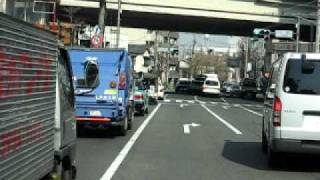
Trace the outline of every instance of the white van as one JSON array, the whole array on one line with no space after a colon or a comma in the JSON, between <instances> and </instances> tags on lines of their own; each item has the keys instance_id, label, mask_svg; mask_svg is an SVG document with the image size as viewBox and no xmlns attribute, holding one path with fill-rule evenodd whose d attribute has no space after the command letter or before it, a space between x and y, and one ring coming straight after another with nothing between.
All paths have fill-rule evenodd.
<instances>
[{"instance_id":1,"label":"white van","mask_svg":"<svg viewBox=\"0 0 320 180\"><path fill-rule=\"evenodd\" d=\"M208 95L214 95L219 96L221 91L220 86L220 81L216 78L207 77L204 82L202 89L202 93Z\"/></svg>"},{"instance_id":2,"label":"white van","mask_svg":"<svg viewBox=\"0 0 320 180\"><path fill-rule=\"evenodd\" d=\"M311 153L320 154L320 54L315 54L309 53L305 54L297 53L287 53L273 64L270 78L266 94L262 128L262 148L268 155L268 160L270 165L275 165L279 157L280 153L284 152L303 153Z\"/></svg>"}]
</instances>

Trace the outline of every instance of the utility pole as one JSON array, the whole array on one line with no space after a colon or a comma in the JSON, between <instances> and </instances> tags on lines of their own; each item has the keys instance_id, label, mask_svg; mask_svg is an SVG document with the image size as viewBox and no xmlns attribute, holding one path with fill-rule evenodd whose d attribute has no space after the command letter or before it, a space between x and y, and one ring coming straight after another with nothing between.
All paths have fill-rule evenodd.
<instances>
[{"instance_id":1,"label":"utility pole","mask_svg":"<svg viewBox=\"0 0 320 180\"><path fill-rule=\"evenodd\" d=\"M167 37L168 37L168 41L167 43L168 47L168 51L165 66L166 64L165 68L166 66L165 71L165 80L168 85L168 78L169 68L170 54L170 46L171 48L170 41L170 32L169 30Z\"/></svg>"},{"instance_id":2,"label":"utility pole","mask_svg":"<svg viewBox=\"0 0 320 180\"><path fill-rule=\"evenodd\" d=\"M319 51L320 36L320 0L318 0L317 9L317 26L316 33L315 48L315 52L319 53L320 49Z\"/></svg>"},{"instance_id":3,"label":"utility pole","mask_svg":"<svg viewBox=\"0 0 320 180\"><path fill-rule=\"evenodd\" d=\"M246 78L247 68L247 66L249 58L249 47L250 39L251 38L247 37L246 42L246 47L245 56L244 71L244 78Z\"/></svg>"},{"instance_id":4,"label":"utility pole","mask_svg":"<svg viewBox=\"0 0 320 180\"><path fill-rule=\"evenodd\" d=\"M117 23L117 32L116 43L116 47L119 48L120 38L120 26L121 10L122 12L121 7L121 0L118 0L118 8Z\"/></svg>"},{"instance_id":5,"label":"utility pole","mask_svg":"<svg viewBox=\"0 0 320 180\"><path fill-rule=\"evenodd\" d=\"M296 52L299 52L299 46L300 32L300 17L297 17L297 21L296 28L297 29L296 32Z\"/></svg>"},{"instance_id":6,"label":"utility pole","mask_svg":"<svg viewBox=\"0 0 320 180\"><path fill-rule=\"evenodd\" d=\"M105 25L106 9L106 0L100 0L100 9L99 14L98 25L101 31L101 33L103 37L103 42L104 40L104 35ZM104 42L102 46L103 48L104 46Z\"/></svg>"}]
</instances>

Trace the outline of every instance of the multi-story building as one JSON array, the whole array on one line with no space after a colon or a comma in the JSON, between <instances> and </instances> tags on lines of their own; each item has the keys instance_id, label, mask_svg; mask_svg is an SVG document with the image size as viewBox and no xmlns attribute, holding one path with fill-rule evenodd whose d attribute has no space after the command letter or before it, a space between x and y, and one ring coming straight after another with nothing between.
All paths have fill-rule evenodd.
<instances>
[{"instance_id":1,"label":"multi-story building","mask_svg":"<svg viewBox=\"0 0 320 180\"><path fill-rule=\"evenodd\" d=\"M50 28L50 22L54 21L56 2L55 0L40 1L42 0L0 0L0 12L2 12L6 14L22 20L42 27L46 25Z\"/></svg>"}]
</instances>

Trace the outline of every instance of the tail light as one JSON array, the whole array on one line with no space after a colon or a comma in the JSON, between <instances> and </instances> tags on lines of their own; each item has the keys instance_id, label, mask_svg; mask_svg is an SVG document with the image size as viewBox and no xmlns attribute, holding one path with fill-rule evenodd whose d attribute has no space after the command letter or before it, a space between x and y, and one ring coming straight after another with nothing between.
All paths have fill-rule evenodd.
<instances>
[{"instance_id":1,"label":"tail light","mask_svg":"<svg viewBox=\"0 0 320 180\"><path fill-rule=\"evenodd\" d=\"M117 83L115 81L111 81L110 84L110 88L115 89L117 87Z\"/></svg>"},{"instance_id":2,"label":"tail light","mask_svg":"<svg viewBox=\"0 0 320 180\"><path fill-rule=\"evenodd\" d=\"M126 87L126 77L125 73L121 73L120 77L119 88L120 89L125 89Z\"/></svg>"},{"instance_id":3,"label":"tail light","mask_svg":"<svg viewBox=\"0 0 320 180\"><path fill-rule=\"evenodd\" d=\"M207 89L209 87L204 85L202 88L203 89Z\"/></svg>"},{"instance_id":4,"label":"tail light","mask_svg":"<svg viewBox=\"0 0 320 180\"><path fill-rule=\"evenodd\" d=\"M279 97L275 97L273 109L274 114L273 115L273 126L277 127L281 125L281 117L282 105L281 101Z\"/></svg>"},{"instance_id":5,"label":"tail light","mask_svg":"<svg viewBox=\"0 0 320 180\"><path fill-rule=\"evenodd\" d=\"M144 96L142 95L135 95L134 98L134 100L143 100L144 98Z\"/></svg>"}]
</instances>

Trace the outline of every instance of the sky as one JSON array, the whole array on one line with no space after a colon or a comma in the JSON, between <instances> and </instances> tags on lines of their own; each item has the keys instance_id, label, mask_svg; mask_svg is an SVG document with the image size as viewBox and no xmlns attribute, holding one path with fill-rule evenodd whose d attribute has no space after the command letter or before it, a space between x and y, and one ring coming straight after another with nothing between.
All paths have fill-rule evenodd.
<instances>
[{"instance_id":1,"label":"sky","mask_svg":"<svg viewBox=\"0 0 320 180\"><path fill-rule=\"evenodd\" d=\"M240 38L241 37L234 36L214 35L197 34L191 33L179 33L179 39L178 41L179 45L187 47L191 47L193 43L193 39L195 38L196 42L196 46L205 47L207 46L212 47L222 47L229 48L227 47L233 48L237 48L237 43Z\"/></svg>"}]
</instances>

